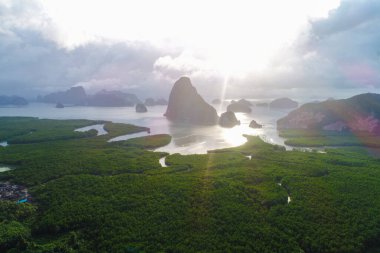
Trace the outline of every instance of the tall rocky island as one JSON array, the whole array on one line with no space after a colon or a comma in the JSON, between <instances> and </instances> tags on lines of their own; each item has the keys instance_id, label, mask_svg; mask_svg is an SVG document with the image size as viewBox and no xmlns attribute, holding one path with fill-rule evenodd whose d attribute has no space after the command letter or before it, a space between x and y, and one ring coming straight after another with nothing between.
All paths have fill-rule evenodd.
<instances>
[{"instance_id":1,"label":"tall rocky island","mask_svg":"<svg viewBox=\"0 0 380 253\"><path fill-rule=\"evenodd\" d=\"M176 81L170 93L168 105L166 113L164 114L169 120L177 122L193 124L200 125L214 125L218 123L219 118L215 109L210 105L200 96L188 77L182 77Z\"/></svg>"}]
</instances>

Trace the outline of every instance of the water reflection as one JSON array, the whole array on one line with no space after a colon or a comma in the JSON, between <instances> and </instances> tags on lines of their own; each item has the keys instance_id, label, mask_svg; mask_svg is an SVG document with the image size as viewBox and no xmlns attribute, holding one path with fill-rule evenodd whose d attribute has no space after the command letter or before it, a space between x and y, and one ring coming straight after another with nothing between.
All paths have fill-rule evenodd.
<instances>
[{"instance_id":1,"label":"water reflection","mask_svg":"<svg viewBox=\"0 0 380 253\"><path fill-rule=\"evenodd\" d=\"M11 168L7 166L3 165L0 165L0 173L3 172L11 170Z\"/></svg>"},{"instance_id":2,"label":"water reflection","mask_svg":"<svg viewBox=\"0 0 380 253\"><path fill-rule=\"evenodd\" d=\"M163 115L167 106L160 106L148 107L148 112L143 114L136 113L134 107L80 107L68 107L63 110L56 111L53 106L46 104L32 103L27 106L20 108L0 108L0 116L27 116L52 119L79 119L102 120L112 121L116 123L127 123L147 127L151 129L151 134L170 134L172 137L172 142L168 145L157 150L172 153L192 154L207 153L208 150L231 147L241 145L247 141L242 134L255 135L260 136L267 141L275 144L284 145L284 139L279 137L276 128L276 120L286 115L290 111L272 111L265 107L252 107L252 112L248 114L240 113L236 114L237 118L241 121L241 125L230 129L219 127L221 126L192 126L177 124L168 121ZM263 129L255 129L249 128L249 124L252 119L263 125ZM96 130L98 130L98 134L106 134L103 128L98 125ZM218 112L220 114L225 111L226 102ZM129 134L126 138L132 138Z\"/></svg>"},{"instance_id":3,"label":"water reflection","mask_svg":"<svg viewBox=\"0 0 380 253\"><path fill-rule=\"evenodd\" d=\"M166 156L159 159L160 166L161 165L163 167L168 167L166 163Z\"/></svg>"},{"instance_id":4,"label":"water reflection","mask_svg":"<svg viewBox=\"0 0 380 253\"><path fill-rule=\"evenodd\" d=\"M141 137L148 136L149 134L148 132L144 131L145 132L140 132L132 134L129 134L121 136L116 137L109 140L107 141L110 142L124 141L129 139Z\"/></svg>"},{"instance_id":5,"label":"water reflection","mask_svg":"<svg viewBox=\"0 0 380 253\"><path fill-rule=\"evenodd\" d=\"M80 132L86 132L92 130L96 130L97 132L97 136L105 135L109 133L104 129L104 124L95 124L97 125L93 125L77 129L75 129L75 131Z\"/></svg>"}]
</instances>

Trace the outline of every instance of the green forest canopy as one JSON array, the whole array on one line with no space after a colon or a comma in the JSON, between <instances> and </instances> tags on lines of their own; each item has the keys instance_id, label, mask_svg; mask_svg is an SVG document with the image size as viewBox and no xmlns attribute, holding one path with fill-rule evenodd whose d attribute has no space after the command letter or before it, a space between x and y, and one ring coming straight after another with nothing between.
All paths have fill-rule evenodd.
<instances>
[{"instance_id":1,"label":"green forest canopy","mask_svg":"<svg viewBox=\"0 0 380 253\"><path fill-rule=\"evenodd\" d=\"M240 147L213 151L203 155L180 155L149 151L153 147L163 146L170 142L170 136L164 135L138 138L120 142L107 143L112 137L147 130L136 126L103 122L109 134L97 137L94 131L78 133L73 129L100 123L96 121L80 120L41 120L33 118L0 118L0 140L7 140L11 145L0 148L0 164L12 165L17 168L0 174L0 181L8 181L28 187L32 197L32 203L20 204L10 201L0 201L0 252L243 252L378 252L380 237L380 160L372 157L360 148L329 149L326 154L296 151L286 151L281 147L265 143L257 137L247 136L248 142ZM167 168L161 167L158 160L166 155ZM252 160L247 159L246 155L252 155Z\"/></svg>"}]
</instances>

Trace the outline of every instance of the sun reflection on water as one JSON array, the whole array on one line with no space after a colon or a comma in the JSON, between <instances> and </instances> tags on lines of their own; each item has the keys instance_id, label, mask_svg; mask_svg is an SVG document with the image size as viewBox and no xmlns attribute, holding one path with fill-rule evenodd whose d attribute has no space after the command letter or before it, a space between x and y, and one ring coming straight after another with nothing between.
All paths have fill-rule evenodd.
<instances>
[{"instance_id":1,"label":"sun reflection on water","mask_svg":"<svg viewBox=\"0 0 380 253\"><path fill-rule=\"evenodd\" d=\"M258 136L262 134L262 130L260 129L254 129L249 127L250 119L251 121L251 116L250 114L240 113L236 113L237 118L241 121L241 125L233 127L234 128L224 128L222 131L222 135L224 139L225 143L226 143L230 146L238 146L243 144L246 142L246 138L243 136L244 134Z\"/></svg>"},{"instance_id":2,"label":"sun reflection on water","mask_svg":"<svg viewBox=\"0 0 380 253\"><path fill-rule=\"evenodd\" d=\"M246 139L242 134L241 130L239 128L241 127L234 127L236 128L227 129L223 130L223 135L225 142L233 146L238 146L244 144L246 141Z\"/></svg>"}]
</instances>

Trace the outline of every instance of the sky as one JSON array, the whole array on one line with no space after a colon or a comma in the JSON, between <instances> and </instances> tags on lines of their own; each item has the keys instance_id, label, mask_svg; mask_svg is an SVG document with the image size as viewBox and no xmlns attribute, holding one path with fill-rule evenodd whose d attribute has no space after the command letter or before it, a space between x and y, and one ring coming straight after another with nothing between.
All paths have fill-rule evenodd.
<instances>
[{"instance_id":1,"label":"sky","mask_svg":"<svg viewBox=\"0 0 380 253\"><path fill-rule=\"evenodd\" d=\"M344 97L363 92L380 92L380 0L269 0L265 1L253 0L141 0L137 1L127 0L0 0L0 94L10 95L15 94L31 98L75 86L83 86L90 94L102 89L119 90L136 94L143 98L151 96L167 98L174 81L184 75L189 76L200 93L208 97L221 97L271 98L281 96L318 98L325 97Z\"/></svg>"}]
</instances>

